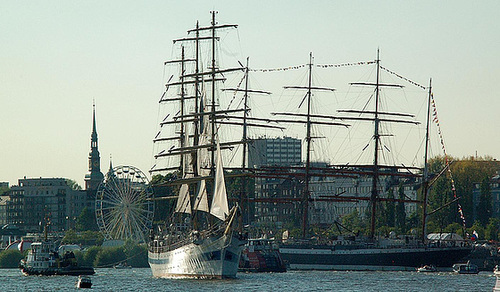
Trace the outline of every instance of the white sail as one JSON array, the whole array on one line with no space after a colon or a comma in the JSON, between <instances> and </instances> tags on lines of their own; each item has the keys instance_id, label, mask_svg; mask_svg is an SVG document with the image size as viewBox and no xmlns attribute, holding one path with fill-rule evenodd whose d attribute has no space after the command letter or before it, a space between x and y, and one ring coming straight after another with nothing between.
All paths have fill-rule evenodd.
<instances>
[{"instance_id":1,"label":"white sail","mask_svg":"<svg viewBox=\"0 0 500 292\"><path fill-rule=\"evenodd\" d=\"M189 193L189 188L187 184L182 184L179 192L179 196L177 202L176 209L175 207L175 212L180 213L187 213L191 214L191 205Z\"/></svg>"},{"instance_id":2,"label":"white sail","mask_svg":"<svg viewBox=\"0 0 500 292\"><path fill-rule=\"evenodd\" d=\"M227 196L225 184L224 177L220 147L219 143L217 143L217 154L216 171L214 192L211 209L210 213L215 216L224 221L229 213Z\"/></svg>"},{"instance_id":3,"label":"white sail","mask_svg":"<svg viewBox=\"0 0 500 292\"><path fill-rule=\"evenodd\" d=\"M208 212L209 212L208 201L205 180L201 180L198 185L198 190L194 205L193 210Z\"/></svg>"}]
</instances>

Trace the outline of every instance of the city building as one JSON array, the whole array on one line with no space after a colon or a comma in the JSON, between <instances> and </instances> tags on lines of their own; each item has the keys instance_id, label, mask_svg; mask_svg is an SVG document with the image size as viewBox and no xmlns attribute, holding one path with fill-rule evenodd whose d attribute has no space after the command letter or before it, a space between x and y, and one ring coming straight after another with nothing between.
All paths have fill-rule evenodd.
<instances>
[{"instance_id":1,"label":"city building","mask_svg":"<svg viewBox=\"0 0 500 292\"><path fill-rule=\"evenodd\" d=\"M249 167L271 167L269 173L280 172L280 177L255 177L255 204L254 208L255 215L253 220L256 226L261 227L282 228L285 222L296 224L300 223L300 218L301 211L299 202L269 202L270 199L277 198L300 198L303 191L303 184L296 176L296 170L288 168L288 166L301 166L301 140L289 137L274 138L260 137L262 138L253 139L249 145L248 160Z\"/></svg>"},{"instance_id":2,"label":"city building","mask_svg":"<svg viewBox=\"0 0 500 292\"><path fill-rule=\"evenodd\" d=\"M498 173L490 179L489 184L489 188L491 196L492 211L491 218L500 218L500 174ZM477 209L480 203L481 193L481 182L475 182L473 190L473 219L474 221L478 219L477 213Z\"/></svg>"},{"instance_id":3,"label":"city building","mask_svg":"<svg viewBox=\"0 0 500 292\"><path fill-rule=\"evenodd\" d=\"M295 138L287 137L271 138L261 137L256 139L252 139L249 144L248 157L248 167L269 166L284 166L301 165L301 140Z\"/></svg>"},{"instance_id":4,"label":"city building","mask_svg":"<svg viewBox=\"0 0 500 292\"><path fill-rule=\"evenodd\" d=\"M370 201L366 200L371 196L372 186L372 176L366 175L361 175L356 177L312 177L310 181L310 196L312 200L310 204L309 223L316 225L330 225L336 221L341 222L341 218L356 211L362 216L369 214ZM400 179L390 176L379 176L378 194L382 197L387 197L388 190L392 189L393 196L397 199L399 193L400 183L406 200L417 200L417 192L419 184L413 179L404 178ZM417 211L417 204L413 203L405 203L405 211L408 216ZM350 199L344 201L329 201L319 200L315 201L314 199L323 199L321 198L334 197L340 198L345 197ZM365 198L361 200L355 200L355 198Z\"/></svg>"},{"instance_id":5,"label":"city building","mask_svg":"<svg viewBox=\"0 0 500 292\"><path fill-rule=\"evenodd\" d=\"M25 232L41 232L45 224L48 224L50 231L63 231L74 227L76 219L87 204L87 197L85 191L74 189L68 179L60 178L24 178L18 180L18 185L11 187L9 196L10 198L6 205L6 223L14 225L18 227Z\"/></svg>"},{"instance_id":6,"label":"city building","mask_svg":"<svg viewBox=\"0 0 500 292\"><path fill-rule=\"evenodd\" d=\"M4 195L0 196L0 227L5 226L3 225L7 224L7 217L6 215L7 205L10 200L10 197L7 195Z\"/></svg>"}]
</instances>

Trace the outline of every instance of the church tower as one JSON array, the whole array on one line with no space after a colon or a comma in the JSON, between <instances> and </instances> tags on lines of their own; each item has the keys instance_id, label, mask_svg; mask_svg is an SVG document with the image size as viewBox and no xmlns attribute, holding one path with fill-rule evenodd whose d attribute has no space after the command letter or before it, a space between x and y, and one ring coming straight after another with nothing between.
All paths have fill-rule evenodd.
<instances>
[{"instance_id":1,"label":"church tower","mask_svg":"<svg viewBox=\"0 0 500 292\"><path fill-rule=\"evenodd\" d=\"M93 106L93 127L91 137L91 150L89 154L89 173L85 177L85 189L88 191L95 192L100 184L103 180L104 176L100 169L100 155L98 149L98 138L96 129L95 108L95 103Z\"/></svg>"}]
</instances>

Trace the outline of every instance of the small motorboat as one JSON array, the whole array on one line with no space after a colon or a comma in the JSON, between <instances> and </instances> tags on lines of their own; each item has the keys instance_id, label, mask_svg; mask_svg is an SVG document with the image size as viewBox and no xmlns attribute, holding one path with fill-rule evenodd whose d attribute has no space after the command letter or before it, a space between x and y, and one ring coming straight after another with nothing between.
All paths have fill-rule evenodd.
<instances>
[{"instance_id":1,"label":"small motorboat","mask_svg":"<svg viewBox=\"0 0 500 292\"><path fill-rule=\"evenodd\" d=\"M455 273L462 274L477 274L479 273L479 269L478 266L469 262L465 263L453 264L453 270Z\"/></svg>"},{"instance_id":2,"label":"small motorboat","mask_svg":"<svg viewBox=\"0 0 500 292\"><path fill-rule=\"evenodd\" d=\"M86 276L79 276L78 279L76 286L78 288L91 288L92 284L90 277Z\"/></svg>"},{"instance_id":3,"label":"small motorboat","mask_svg":"<svg viewBox=\"0 0 500 292\"><path fill-rule=\"evenodd\" d=\"M129 265L128 266L127 262L120 262L120 263L113 266L116 269L130 269L133 267Z\"/></svg>"},{"instance_id":4,"label":"small motorboat","mask_svg":"<svg viewBox=\"0 0 500 292\"><path fill-rule=\"evenodd\" d=\"M436 272L437 270L437 268L435 266L431 265L426 265L422 266L418 268L417 267L417 272L425 272L423 273Z\"/></svg>"}]
</instances>

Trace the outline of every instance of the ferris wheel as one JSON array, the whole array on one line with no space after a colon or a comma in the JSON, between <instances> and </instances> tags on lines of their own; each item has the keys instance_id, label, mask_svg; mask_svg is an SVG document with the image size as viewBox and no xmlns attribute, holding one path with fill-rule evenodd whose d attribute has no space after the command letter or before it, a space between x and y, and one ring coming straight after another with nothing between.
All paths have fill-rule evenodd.
<instances>
[{"instance_id":1,"label":"ferris wheel","mask_svg":"<svg viewBox=\"0 0 500 292\"><path fill-rule=\"evenodd\" d=\"M146 235L152 224L154 209L153 196L152 189L149 184L149 181L142 171L132 166L118 166L109 171L106 175L104 180L100 185L97 191L95 205L97 223L102 234L109 240L124 240L131 239L138 242L146 242Z\"/></svg>"}]
</instances>

